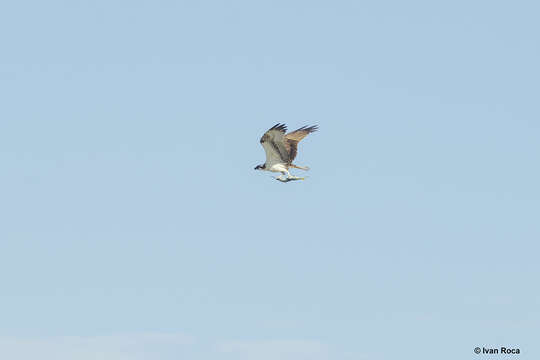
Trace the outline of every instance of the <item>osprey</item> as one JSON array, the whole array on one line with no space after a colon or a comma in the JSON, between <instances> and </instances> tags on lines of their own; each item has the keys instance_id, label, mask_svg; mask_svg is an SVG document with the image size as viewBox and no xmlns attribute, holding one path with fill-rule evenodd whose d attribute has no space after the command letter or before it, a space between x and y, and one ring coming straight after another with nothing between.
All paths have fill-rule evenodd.
<instances>
[{"instance_id":1,"label":"osprey","mask_svg":"<svg viewBox=\"0 0 540 360\"><path fill-rule=\"evenodd\" d=\"M308 171L309 167L298 166L292 163L296 156L298 142L309 134L318 130L318 126L304 126L292 132L285 134L287 130L286 125L278 123L271 128L261 137L260 141L266 153L266 163L258 165L253 169L258 170L262 170L274 172L279 172L282 174L274 179L284 182L295 180L303 180L304 178L293 176L288 172L289 168L296 168ZM281 175L287 175L287 178L283 178Z\"/></svg>"}]
</instances>

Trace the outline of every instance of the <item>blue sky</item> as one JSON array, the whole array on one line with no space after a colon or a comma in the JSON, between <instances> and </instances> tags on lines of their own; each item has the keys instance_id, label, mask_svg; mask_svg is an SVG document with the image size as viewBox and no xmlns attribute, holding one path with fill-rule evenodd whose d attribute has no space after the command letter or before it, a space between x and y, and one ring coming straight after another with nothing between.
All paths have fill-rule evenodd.
<instances>
[{"instance_id":1,"label":"blue sky","mask_svg":"<svg viewBox=\"0 0 540 360\"><path fill-rule=\"evenodd\" d=\"M0 219L0 356L11 359L284 359L307 360L336 359L478 359L474 346L521 348L520 360L539 358L537 339L540 321L539 211L540 59L538 4L532 1L374 2L337 1L50 1L3 2L0 6L0 163ZM265 160L259 136L278 121L292 128L318 123L320 130L302 141L296 163L311 166L308 180L283 184L252 168Z\"/></svg>"}]
</instances>

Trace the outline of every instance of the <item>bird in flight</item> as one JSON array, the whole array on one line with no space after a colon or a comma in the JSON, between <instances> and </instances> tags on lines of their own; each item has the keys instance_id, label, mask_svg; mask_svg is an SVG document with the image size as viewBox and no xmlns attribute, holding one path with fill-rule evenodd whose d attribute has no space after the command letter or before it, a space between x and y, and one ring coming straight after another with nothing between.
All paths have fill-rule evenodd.
<instances>
[{"instance_id":1,"label":"bird in flight","mask_svg":"<svg viewBox=\"0 0 540 360\"><path fill-rule=\"evenodd\" d=\"M296 130L286 134L287 128L285 124L278 123L271 128L261 137L260 141L266 153L266 163L258 165L253 169L258 170L262 170L281 173L282 175L274 179L284 182L296 180L305 180L301 177L293 176L289 173L289 168L297 168L305 171L309 170L309 167L298 166L292 163L297 154L297 148L299 141L309 134L318 130L318 126L304 126ZM287 174L286 178L282 177Z\"/></svg>"}]
</instances>

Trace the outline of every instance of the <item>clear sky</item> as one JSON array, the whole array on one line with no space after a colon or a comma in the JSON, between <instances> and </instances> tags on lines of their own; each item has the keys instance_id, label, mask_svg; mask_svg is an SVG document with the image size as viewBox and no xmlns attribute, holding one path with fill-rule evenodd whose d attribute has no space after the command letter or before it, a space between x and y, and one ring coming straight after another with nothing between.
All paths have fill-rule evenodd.
<instances>
[{"instance_id":1,"label":"clear sky","mask_svg":"<svg viewBox=\"0 0 540 360\"><path fill-rule=\"evenodd\" d=\"M130 359L196 360L465 359L488 359L473 353L474 347L520 347L519 360L539 359L540 307L540 189L540 74L539 5L533 1L52 1L5 1L0 4L0 358L13 360ZM286 123L290 129L317 123L321 129L301 142L297 163L311 167L307 181L283 184L252 168L266 159L258 138L276 122Z\"/></svg>"}]
</instances>

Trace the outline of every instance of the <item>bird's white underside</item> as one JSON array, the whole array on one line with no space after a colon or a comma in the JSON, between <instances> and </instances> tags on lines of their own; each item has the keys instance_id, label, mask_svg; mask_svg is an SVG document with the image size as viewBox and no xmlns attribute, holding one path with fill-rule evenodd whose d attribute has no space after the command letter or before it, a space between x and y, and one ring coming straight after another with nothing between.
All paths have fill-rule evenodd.
<instances>
[{"instance_id":1,"label":"bird's white underside","mask_svg":"<svg viewBox=\"0 0 540 360\"><path fill-rule=\"evenodd\" d=\"M280 172L284 173L288 172L288 170L284 163L279 163L277 164L272 165L269 167L269 171L274 172Z\"/></svg>"}]
</instances>

